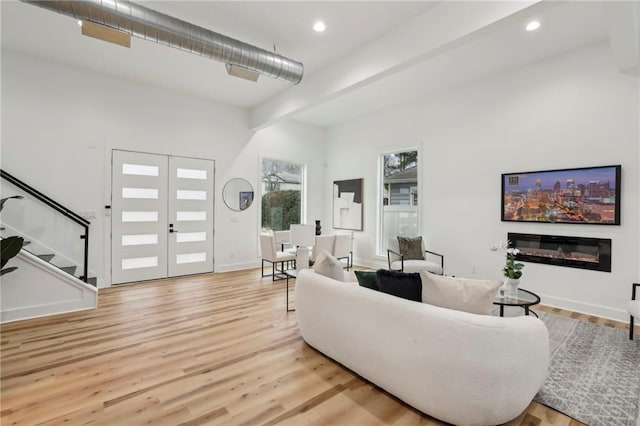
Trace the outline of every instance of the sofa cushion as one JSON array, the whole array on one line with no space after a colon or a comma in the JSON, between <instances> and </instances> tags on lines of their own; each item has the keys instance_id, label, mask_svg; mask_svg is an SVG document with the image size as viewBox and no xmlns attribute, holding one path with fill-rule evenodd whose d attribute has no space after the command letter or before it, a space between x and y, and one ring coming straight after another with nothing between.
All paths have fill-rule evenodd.
<instances>
[{"instance_id":1,"label":"sofa cushion","mask_svg":"<svg viewBox=\"0 0 640 426\"><path fill-rule=\"evenodd\" d=\"M379 289L382 292L410 300L421 302L421 297L422 287L420 275L417 273L406 273L381 269L376 272Z\"/></svg>"},{"instance_id":2,"label":"sofa cushion","mask_svg":"<svg viewBox=\"0 0 640 426\"><path fill-rule=\"evenodd\" d=\"M354 271L355 275L360 286L368 288L374 290L379 290L379 286L377 278L377 273L374 271Z\"/></svg>"},{"instance_id":3,"label":"sofa cushion","mask_svg":"<svg viewBox=\"0 0 640 426\"><path fill-rule=\"evenodd\" d=\"M329 253L325 250L322 250L318 256L315 261L312 269L317 273L334 279L338 281L345 281L345 275L343 269L343 264Z\"/></svg>"},{"instance_id":4,"label":"sofa cushion","mask_svg":"<svg viewBox=\"0 0 640 426\"><path fill-rule=\"evenodd\" d=\"M422 237L417 237L413 238L407 237L402 237L398 236L399 252L404 258L404 260L409 260L413 259L418 260L424 260L424 255L422 243Z\"/></svg>"},{"instance_id":5,"label":"sofa cushion","mask_svg":"<svg viewBox=\"0 0 640 426\"><path fill-rule=\"evenodd\" d=\"M491 313L493 302L498 290L502 284L500 281L481 280L442 276L436 275L432 273L423 271L419 273L422 280L422 302L441 307L478 314L483 314L487 315Z\"/></svg>"}]
</instances>

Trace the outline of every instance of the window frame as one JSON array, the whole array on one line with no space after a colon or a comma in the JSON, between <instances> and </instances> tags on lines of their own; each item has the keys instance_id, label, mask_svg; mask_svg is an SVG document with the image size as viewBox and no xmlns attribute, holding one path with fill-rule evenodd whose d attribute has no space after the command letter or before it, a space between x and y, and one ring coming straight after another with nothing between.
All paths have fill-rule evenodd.
<instances>
[{"instance_id":1,"label":"window frame","mask_svg":"<svg viewBox=\"0 0 640 426\"><path fill-rule=\"evenodd\" d=\"M269 156L260 156L259 160L258 171L259 192L258 215L258 226L261 232L271 230L271 228L264 228L262 221L262 198L267 192L264 191L262 168L265 161L270 161L276 163L282 163L294 165L300 167L300 223L305 223L307 207L306 195L307 167L305 163L300 163L290 160L284 160Z\"/></svg>"},{"instance_id":2,"label":"window frame","mask_svg":"<svg viewBox=\"0 0 640 426\"><path fill-rule=\"evenodd\" d=\"M385 187L384 178L385 170L384 157L387 155L415 151L417 154L416 164L417 172L416 185L410 187L409 194L409 204L403 204L406 206L416 206L416 223L417 235L421 235L421 204L420 189L422 185L422 174L420 165L422 157L420 147L410 147L380 151L377 158L378 165L376 209L377 213L376 234L375 238L376 244L375 248L377 256L386 258L387 256L384 228L384 208L387 207L384 203L385 195ZM391 189L388 195L388 205L391 205ZM417 202L414 203L413 195L417 195ZM415 187L415 193L412 191Z\"/></svg>"}]
</instances>

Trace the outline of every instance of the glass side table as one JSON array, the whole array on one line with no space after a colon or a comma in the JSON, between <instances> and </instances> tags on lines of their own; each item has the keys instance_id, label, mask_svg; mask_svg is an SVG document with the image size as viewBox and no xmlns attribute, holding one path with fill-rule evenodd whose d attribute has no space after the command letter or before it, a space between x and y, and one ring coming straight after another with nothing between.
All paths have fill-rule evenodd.
<instances>
[{"instance_id":1,"label":"glass side table","mask_svg":"<svg viewBox=\"0 0 640 426\"><path fill-rule=\"evenodd\" d=\"M534 293L530 291L519 288L518 289L517 297L506 297L499 293L497 295L493 302L494 305L498 305L500 308L500 316L504 317L504 306L515 306L523 308L526 316L532 314L538 317L538 315L533 311L529 307L540 303L540 297Z\"/></svg>"}]
</instances>

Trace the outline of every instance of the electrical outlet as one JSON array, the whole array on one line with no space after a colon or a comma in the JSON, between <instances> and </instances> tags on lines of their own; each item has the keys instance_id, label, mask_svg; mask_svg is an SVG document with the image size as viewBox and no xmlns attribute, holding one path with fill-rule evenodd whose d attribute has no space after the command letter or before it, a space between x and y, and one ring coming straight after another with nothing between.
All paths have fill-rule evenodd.
<instances>
[{"instance_id":1,"label":"electrical outlet","mask_svg":"<svg viewBox=\"0 0 640 426\"><path fill-rule=\"evenodd\" d=\"M472 266L471 269L471 273L472 275L476 275L478 272L478 267L476 266Z\"/></svg>"}]
</instances>

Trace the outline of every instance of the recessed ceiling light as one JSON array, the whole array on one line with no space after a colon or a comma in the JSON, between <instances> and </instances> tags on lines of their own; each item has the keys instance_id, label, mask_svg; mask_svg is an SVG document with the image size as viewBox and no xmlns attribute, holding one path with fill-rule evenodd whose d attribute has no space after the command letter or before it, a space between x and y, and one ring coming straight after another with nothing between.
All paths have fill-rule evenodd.
<instances>
[{"instance_id":1,"label":"recessed ceiling light","mask_svg":"<svg viewBox=\"0 0 640 426\"><path fill-rule=\"evenodd\" d=\"M82 20L77 20L77 22L78 26L79 26L81 27L83 22Z\"/></svg>"},{"instance_id":2,"label":"recessed ceiling light","mask_svg":"<svg viewBox=\"0 0 640 426\"><path fill-rule=\"evenodd\" d=\"M321 32L325 31L326 27L325 23L322 21L319 20L314 23L313 28L316 32Z\"/></svg>"},{"instance_id":3,"label":"recessed ceiling light","mask_svg":"<svg viewBox=\"0 0 640 426\"><path fill-rule=\"evenodd\" d=\"M539 28L540 26L540 22L535 20L528 23L525 28L528 31L533 31Z\"/></svg>"}]
</instances>

